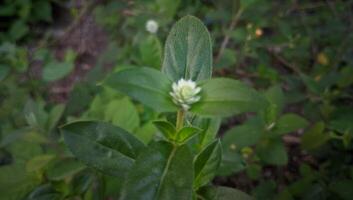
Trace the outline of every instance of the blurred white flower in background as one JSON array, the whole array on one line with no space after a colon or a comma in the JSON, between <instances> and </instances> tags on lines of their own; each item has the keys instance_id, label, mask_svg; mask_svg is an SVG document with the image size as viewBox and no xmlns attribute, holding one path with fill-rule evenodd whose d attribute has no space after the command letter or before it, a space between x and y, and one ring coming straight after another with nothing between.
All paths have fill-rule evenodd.
<instances>
[{"instance_id":1,"label":"blurred white flower in background","mask_svg":"<svg viewBox=\"0 0 353 200\"><path fill-rule=\"evenodd\" d=\"M151 33L156 33L158 31L158 27L159 27L157 22L154 20L148 20L146 23L146 30Z\"/></svg>"},{"instance_id":2,"label":"blurred white flower in background","mask_svg":"<svg viewBox=\"0 0 353 200\"><path fill-rule=\"evenodd\" d=\"M173 98L173 102L184 110L186 111L190 109L190 105L200 100L200 96L196 95L201 91L201 88L197 86L195 82L191 80L184 80L183 78L179 80L179 81L172 84L172 92L170 92L170 94Z\"/></svg>"}]
</instances>

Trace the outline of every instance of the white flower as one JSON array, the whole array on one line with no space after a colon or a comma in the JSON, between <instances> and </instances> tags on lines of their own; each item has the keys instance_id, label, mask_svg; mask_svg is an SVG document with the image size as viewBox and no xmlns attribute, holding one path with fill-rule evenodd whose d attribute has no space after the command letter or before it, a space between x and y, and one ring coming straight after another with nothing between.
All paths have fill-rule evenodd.
<instances>
[{"instance_id":1,"label":"white flower","mask_svg":"<svg viewBox=\"0 0 353 200\"><path fill-rule=\"evenodd\" d=\"M201 91L201 88L197 86L195 82L191 80L184 80L183 78L179 80L179 81L172 84L172 92L170 92L170 94L173 98L173 102L184 110L186 111L186 110L190 109L191 104L192 104L200 100L200 96L196 95Z\"/></svg>"},{"instance_id":2,"label":"white flower","mask_svg":"<svg viewBox=\"0 0 353 200\"><path fill-rule=\"evenodd\" d=\"M148 20L146 23L146 30L151 33L156 33L158 30L158 23L154 20Z\"/></svg>"}]
</instances>

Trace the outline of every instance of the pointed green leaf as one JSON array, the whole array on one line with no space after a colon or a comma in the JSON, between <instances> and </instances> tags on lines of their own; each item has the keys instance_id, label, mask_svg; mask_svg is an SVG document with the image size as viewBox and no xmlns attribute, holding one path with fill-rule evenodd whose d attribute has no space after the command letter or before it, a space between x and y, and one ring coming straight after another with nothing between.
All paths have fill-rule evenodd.
<instances>
[{"instance_id":1,"label":"pointed green leaf","mask_svg":"<svg viewBox=\"0 0 353 200\"><path fill-rule=\"evenodd\" d=\"M170 143L161 141L152 143L149 147L144 150L136 160L129 173L126 180L121 197L122 200L180 200L191 199L192 193L193 171L192 156L187 146L186 145L178 146L174 146Z\"/></svg>"},{"instance_id":2,"label":"pointed green leaf","mask_svg":"<svg viewBox=\"0 0 353 200\"><path fill-rule=\"evenodd\" d=\"M62 127L62 132L64 135L65 142L73 154L87 165L97 169L107 174L119 177L124 177L126 173L134 163L134 160L144 147L144 144L135 138L129 133L118 127L102 122L91 122L88 121L84 122L75 122Z\"/></svg>"},{"instance_id":3,"label":"pointed green leaf","mask_svg":"<svg viewBox=\"0 0 353 200\"><path fill-rule=\"evenodd\" d=\"M172 112L177 110L177 106L172 102L172 99L169 94L171 90L172 82L162 73L154 69L148 68L142 67L144 68L131 68L122 70L111 75L103 82L103 84L124 93L146 105L160 112Z\"/></svg>"},{"instance_id":4,"label":"pointed green leaf","mask_svg":"<svg viewBox=\"0 0 353 200\"><path fill-rule=\"evenodd\" d=\"M161 68L162 50L162 46L158 38L154 35L150 35L142 41L139 47L140 54L141 58L142 65L145 66L151 67L159 70Z\"/></svg>"},{"instance_id":5,"label":"pointed green leaf","mask_svg":"<svg viewBox=\"0 0 353 200\"><path fill-rule=\"evenodd\" d=\"M216 136L220 127L221 121L221 119L219 118L204 118L196 116L192 123L194 127L195 126L198 127L202 130L199 134L198 149L200 150L203 148L215 139Z\"/></svg>"},{"instance_id":6,"label":"pointed green leaf","mask_svg":"<svg viewBox=\"0 0 353 200\"><path fill-rule=\"evenodd\" d=\"M207 79L211 78L212 70L212 51L210 35L207 29L200 20L192 16L186 16L181 19L174 25L167 38L165 45L164 59L162 67L162 70L171 80L176 81L182 78L187 79L191 79L195 81Z\"/></svg>"},{"instance_id":7,"label":"pointed green leaf","mask_svg":"<svg viewBox=\"0 0 353 200\"><path fill-rule=\"evenodd\" d=\"M193 127L183 127L177 134L177 136L176 141L182 143L184 142L193 136L201 131L199 128Z\"/></svg>"},{"instance_id":8,"label":"pointed green leaf","mask_svg":"<svg viewBox=\"0 0 353 200\"><path fill-rule=\"evenodd\" d=\"M174 125L167 121L154 121L153 123L159 130L164 136L167 139L173 139L175 135L176 131L176 129Z\"/></svg>"},{"instance_id":9,"label":"pointed green leaf","mask_svg":"<svg viewBox=\"0 0 353 200\"><path fill-rule=\"evenodd\" d=\"M194 173L195 177L194 184L194 188L196 189L200 187L209 183L214 177L222 159L222 149L221 144L219 140L216 140L210 144L204 149L203 149L199 155L198 154L194 163L195 170Z\"/></svg>"},{"instance_id":10,"label":"pointed green leaf","mask_svg":"<svg viewBox=\"0 0 353 200\"><path fill-rule=\"evenodd\" d=\"M191 112L201 115L208 116L215 116L224 117L245 112L253 112L258 111L263 108L267 105L267 100L255 90L248 86L236 80L225 78L216 78L204 82L201 86L201 100L198 102L192 105Z\"/></svg>"}]
</instances>

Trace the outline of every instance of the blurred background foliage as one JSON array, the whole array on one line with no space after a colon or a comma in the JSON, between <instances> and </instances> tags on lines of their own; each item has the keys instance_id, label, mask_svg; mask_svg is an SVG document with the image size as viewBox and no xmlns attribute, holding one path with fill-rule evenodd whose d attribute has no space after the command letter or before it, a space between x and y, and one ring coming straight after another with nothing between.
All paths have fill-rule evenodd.
<instances>
[{"instance_id":1,"label":"blurred background foliage","mask_svg":"<svg viewBox=\"0 0 353 200\"><path fill-rule=\"evenodd\" d=\"M214 63L214 76L226 76L241 80L261 90L270 103L266 109L259 113L250 113L224 119L221 124L203 124L210 130L222 137L224 155L221 168L214 183L240 189L252 195L256 199L334 199L351 200L353 196L353 47L353 2L349 0L286 0L280 1L258 0L120 0L2 0L0 9L0 199L118 199L121 181L88 168L73 158L63 143L58 127L73 120L96 119L110 122L132 132L145 143L160 135L151 122L162 116L121 94L99 86L100 81L111 71L132 67L146 66L160 69L163 53L163 44L172 24L181 17L190 14L199 17L209 29L213 41ZM152 33L145 30L146 20L155 20L159 26L158 32Z\"/></svg>"}]
</instances>

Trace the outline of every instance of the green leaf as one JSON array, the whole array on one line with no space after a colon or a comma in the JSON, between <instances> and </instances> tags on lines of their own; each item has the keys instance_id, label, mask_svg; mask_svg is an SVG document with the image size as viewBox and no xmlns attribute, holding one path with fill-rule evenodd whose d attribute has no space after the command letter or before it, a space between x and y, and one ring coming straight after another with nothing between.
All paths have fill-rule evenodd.
<instances>
[{"instance_id":1,"label":"green leaf","mask_svg":"<svg viewBox=\"0 0 353 200\"><path fill-rule=\"evenodd\" d=\"M47 154L49 155L42 154L44 155L41 155L34 157L26 163L26 170L29 172L34 172L40 170L46 166L55 156L53 155Z\"/></svg>"},{"instance_id":2,"label":"green leaf","mask_svg":"<svg viewBox=\"0 0 353 200\"><path fill-rule=\"evenodd\" d=\"M196 116L192 123L193 126L198 127L202 130L199 134L198 149L200 150L214 140L217 134L221 124L221 119L219 118L206 118L198 117Z\"/></svg>"},{"instance_id":3,"label":"green leaf","mask_svg":"<svg viewBox=\"0 0 353 200\"><path fill-rule=\"evenodd\" d=\"M183 127L182 129L178 131L176 139L177 142L182 143L186 141L201 131L199 128L193 127Z\"/></svg>"},{"instance_id":4,"label":"green leaf","mask_svg":"<svg viewBox=\"0 0 353 200\"><path fill-rule=\"evenodd\" d=\"M216 187L212 186L202 187L198 192L199 196L203 197L200 199L211 200L253 200L253 198L247 194L239 190L232 188L221 186Z\"/></svg>"},{"instance_id":5,"label":"green leaf","mask_svg":"<svg viewBox=\"0 0 353 200\"><path fill-rule=\"evenodd\" d=\"M153 138L158 131L155 126L154 126L152 122L148 122L138 128L134 134L137 138L146 144L148 144Z\"/></svg>"},{"instance_id":6,"label":"green leaf","mask_svg":"<svg viewBox=\"0 0 353 200\"><path fill-rule=\"evenodd\" d=\"M215 140L215 141L211 143L207 146L200 152L195 159L194 166L195 169L194 174L195 178L194 183L194 189L196 189L209 183L214 177L218 168L219 168L222 158L222 149L221 144L219 140Z\"/></svg>"},{"instance_id":7,"label":"green leaf","mask_svg":"<svg viewBox=\"0 0 353 200\"><path fill-rule=\"evenodd\" d=\"M50 165L47 171L47 175L48 179L56 181L66 179L64 178L70 177L81 171L86 168L86 166L82 164L82 163L72 158L63 158L65 159L61 159L57 160Z\"/></svg>"},{"instance_id":8,"label":"green leaf","mask_svg":"<svg viewBox=\"0 0 353 200\"><path fill-rule=\"evenodd\" d=\"M160 112L172 112L177 110L177 106L173 103L169 93L171 91L171 87L172 83L164 74L156 70L149 68L135 68L127 69L114 73L106 79L103 83L105 85L124 93L146 105Z\"/></svg>"},{"instance_id":9,"label":"green leaf","mask_svg":"<svg viewBox=\"0 0 353 200\"><path fill-rule=\"evenodd\" d=\"M192 105L191 112L201 115L208 116L215 116L224 117L245 112L253 112L258 111L266 106L267 102L265 98L256 91L248 86L236 80L225 78L216 78L204 82L201 86L201 100L198 102Z\"/></svg>"},{"instance_id":10,"label":"green leaf","mask_svg":"<svg viewBox=\"0 0 353 200\"><path fill-rule=\"evenodd\" d=\"M129 133L118 127L102 122L90 122L75 122L62 127L62 132L64 135L65 142L73 154L87 165L97 169L109 175L120 177L124 177L126 172L130 169L134 162L134 160L144 147L144 144L135 138Z\"/></svg>"},{"instance_id":11,"label":"green leaf","mask_svg":"<svg viewBox=\"0 0 353 200\"><path fill-rule=\"evenodd\" d=\"M225 152L231 149L237 149L239 150L243 148L243 147L250 146L254 145L260 140L264 133L263 128L263 123L259 117L255 117L245 122L244 124L236 126L228 130L224 135L222 139L222 142L224 149Z\"/></svg>"},{"instance_id":12,"label":"green leaf","mask_svg":"<svg viewBox=\"0 0 353 200\"><path fill-rule=\"evenodd\" d=\"M301 146L303 149L310 150L314 149L319 147L325 143L329 140L329 135L324 133L325 125L323 122L319 122L317 123L307 131L305 132L301 138Z\"/></svg>"},{"instance_id":13,"label":"green leaf","mask_svg":"<svg viewBox=\"0 0 353 200\"><path fill-rule=\"evenodd\" d=\"M36 20L42 20L47 22L51 22L52 20L52 8L50 2L51 1L34 1L33 4L33 8L36 8L34 9L33 10L33 18Z\"/></svg>"},{"instance_id":14,"label":"green leaf","mask_svg":"<svg viewBox=\"0 0 353 200\"><path fill-rule=\"evenodd\" d=\"M141 153L132 167L127 177L121 197L122 200L143 200L177 200L191 199L192 194L193 172L193 159L189 149L186 145L178 146L174 146L169 143L161 141L153 143Z\"/></svg>"},{"instance_id":15,"label":"green leaf","mask_svg":"<svg viewBox=\"0 0 353 200\"><path fill-rule=\"evenodd\" d=\"M283 143L280 139L273 139L269 140L265 140L257 146L256 151L261 160L265 162L266 164L279 165L283 165L287 164L288 160L287 152Z\"/></svg>"},{"instance_id":16,"label":"green leaf","mask_svg":"<svg viewBox=\"0 0 353 200\"><path fill-rule=\"evenodd\" d=\"M156 69L160 69L161 67L162 51L162 47L160 42L158 38L154 35L149 35L146 39L142 41L139 47L141 58L142 63L140 63L144 66L148 66Z\"/></svg>"},{"instance_id":17,"label":"green leaf","mask_svg":"<svg viewBox=\"0 0 353 200\"><path fill-rule=\"evenodd\" d=\"M4 80L6 78L10 71L10 68L8 66L0 64L0 81Z\"/></svg>"},{"instance_id":18,"label":"green leaf","mask_svg":"<svg viewBox=\"0 0 353 200\"><path fill-rule=\"evenodd\" d=\"M267 111L268 112L270 113L267 113L274 116L267 116L271 119L268 119L269 122L273 122L279 115L283 110L285 103L285 98L282 90L280 86L274 86L270 88L265 92L265 97L266 97L270 104L268 105L270 105Z\"/></svg>"},{"instance_id":19,"label":"green leaf","mask_svg":"<svg viewBox=\"0 0 353 200\"><path fill-rule=\"evenodd\" d=\"M48 116L47 125L47 129L45 130L51 131L57 124L62 116L63 113L65 109L65 105L61 104L57 104L59 105L54 106L51 110Z\"/></svg>"},{"instance_id":20,"label":"green leaf","mask_svg":"<svg viewBox=\"0 0 353 200\"><path fill-rule=\"evenodd\" d=\"M139 127L140 121L138 112L134 104L126 97L127 98L112 100L114 101L110 101L105 110L105 114L104 119L112 122L112 124L122 128L123 129L132 132Z\"/></svg>"},{"instance_id":21,"label":"green leaf","mask_svg":"<svg viewBox=\"0 0 353 200\"><path fill-rule=\"evenodd\" d=\"M246 174L250 179L255 180L259 179L259 178L261 175L262 170L261 165L257 164L251 164L247 166L246 170Z\"/></svg>"},{"instance_id":22,"label":"green leaf","mask_svg":"<svg viewBox=\"0 0 353 200\"><path fill-rule=\"evenodd\" d=\"M275 134L281 135L295 131L301 128L305 128L308 124L308 121L300 116L296 114L292 113L287 113L289 114L285 114L279 118L276 125L273 130Z\"/></svg>"},{"instance_id":23,"label":"green leaf","mask_svg":"<svg viewBox=\"0 0 353 200\"><path fill-rule=\"evenodd\" d=\"M48 183L48 184L41 185L37 187L27 196L26 200L58 200L62 199L61 194L56 191L52 188L51 184Z\"/></svg>"},{"instance_id":24,"label":"green leaf","mask_svg":"<svg viewBox=\"0 0 353 200\"><path fill-rule=\"evenodd\" d=\"M352 191L353 185L353 180L348 180L348 179L346 180L341 180L330 184L329 189L330 187L330 190L337 194L338 194L338 196L344 200L351 200L353 195L353 189Z\"/></svg>"},{"instance_id":25,"label":"green leaf","mask_svg":"<svg viewBox=\"0 0 353 200\"><path fill-rule=\"evenodd\" d=\"M12 40L14 41L18 40L22 38L29 32L29 28L28 26L23 20L19 19L20 20L17 20L13 23L12 23L8 33Z\"/></svg>"},{"instance_id":26,"label":"green leaf","mask_svg":"<svg viewBox=\"0 0 353 200\"><path fill-rule=\"evenodd\" d=\"M43 70L43 72L42 76L44 80L49 82L51 81L55 81L65 77L66 76L72 71L74 67L73 63L67 62L61 62L53 61L48 64L47 64Z\"/></svg>"},{"instance_id":27,"label":"green leaf","mask_svg":"<svg viewBox=\"0 0 353 200\"><path fill-rule=\"evenodd\" d=\"M23 199L25 195L33 189L36 185L40 183L40 180L36 177L34 173L26 173L26 171L22 165L14 164L13 165L9 165L3 166L0 167L0 200L14 200Z\"/></svg>"},{"instance_id":28,"label":"green leaf","mask_svg":"<svg viewBox=\"0 0 353 200\"><path fill-rule=\"evenodd\" d=\"M176 129L174 125L167 121L154 121L153 123L164 136L167 139L173 139L176 133Z\"/></svg>"},{"instance_id":29,"label":"green leaf","mask_svg":"<svg viewBox=\"0 0 353 200\"><path fill-rule=\"evenodd\" d=\"M200 20L192 16L186 16L181 19L174 25L167 38L165 45L164 59L163 61L162 70L171 80L176 81L182 78L197 81L211 78L212 72L212 51L210 35L207 29Z\"/></svg>"},{"instance_id":30,"label":"green leaf","mask_svg":"<svg viewBox=\"0 0 353 200\"><path fill-rule=\"evenodd\" d=\"M180 0L156 0L156 2L155 2L158 8L158 13L162 16L167 18L168 19L172 19L174 16L180 4Z\"/></svg>"}]
</instances>

